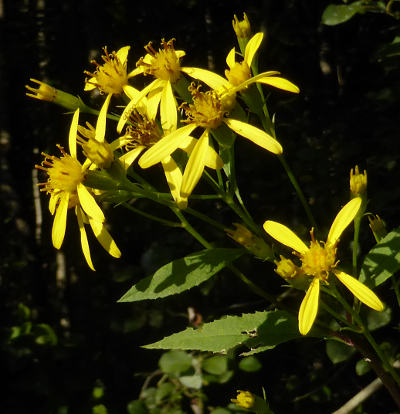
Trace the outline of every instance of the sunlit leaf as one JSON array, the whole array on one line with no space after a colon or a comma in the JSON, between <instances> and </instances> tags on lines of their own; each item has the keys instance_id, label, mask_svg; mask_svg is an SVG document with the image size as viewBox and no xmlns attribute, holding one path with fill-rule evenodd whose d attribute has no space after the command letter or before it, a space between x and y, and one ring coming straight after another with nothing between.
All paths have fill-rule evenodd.
<instances>
[{"instance_id":1,"label":"sunlit leaf","mask_svg":"<svg viewBox=\"0 0 400 414\"><path fill-rule=\"evenodd\" d=\"M151 349L177 349L196 350L225 353L229 350L239 345L244 345L250 348L255 348L259 346L268 346L270 349L283 342L285 342L300 336L297 326L297 319L295 316L283 311L267 311L251 314L244 314L241 316L228 316L221 319L205 324L198 329L188 328L185 330L174 334L155 343L144 346L144 348Z\"/></svg>"},{"instance_id":2,"label":"sunlit leaf","mask_svg":"<svg viewBox=\"0 0 400 414\"><path fill-rule=\"evenodd\" d=\"M131 302L149 299L156 299L180 293L199 285L213 276L242 254L244 250L238 249L214 248L216 249L208 249L198 252L192 254L180 259L172 261L159 269L154 274L143 279L131 288L118 302Z\"/></svg>"},{"instance_id":3,"label":"sunlit leaf","mask_svg":"<svg viewBox=\"0 0 400 414\"><path fill-rule=\"evenodd\" d=\"M366 285L371 288L378 286L384 282L396 272L400 270L400 226L388 234L377 244L369 251L364 260L361 270L359 280Z\"/></svg>"}]
</instances>

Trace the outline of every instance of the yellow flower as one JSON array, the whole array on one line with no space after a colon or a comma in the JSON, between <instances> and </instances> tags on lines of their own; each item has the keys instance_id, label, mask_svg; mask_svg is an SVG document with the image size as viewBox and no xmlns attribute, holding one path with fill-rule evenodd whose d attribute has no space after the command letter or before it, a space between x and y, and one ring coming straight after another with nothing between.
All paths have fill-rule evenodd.
<instances>
[{"instance_id":1,"label":"yellow flower","mask_svg":"<svg viewBox=\"0 0 400 414\"><path fill-rule=\"evenodd\" d=\"M119 158L127 169L143 151L148 150L154 146L163 139L166 133L157 123L155 119L158 110L154 104L154 100L142 97L136 106L129 102L121 118L116 130L120 131L123 125L128 121L125 134L124 136L120 138L128 152ZM174 199L182 209L187 206L187 197L181 197L182 174L180 169L169 153L158 161L162 164L169 188ZM222 160L212 147L207 147L205 157L205 165L214 169L222 167ZM196 146L198 140L188 135L180 141L177 148L181 149L190 155ZM176 131L176 124L170 124L167 132Z\"/></svg>"},{"instance_id":2,"label":"yellow flower","mask_svg":"<svg viewBox=\"0 0 400 414\"><path fill-rule=\"evenodd\" d=\"M302 335L306 335L311 328L317 315L320 286L320 282L328 284L328 277L331 272L362 302L373 309L379 311L383 311L383 304L373 292L355 278L336 268L338 261L336 257L337 244L341 235L357 214L360 208L362 201L360 196L349 201L338 213L332 224L325 243L316 241L314 237L313 230L311 230L311 242L309 247L293 232L285 226L279 223L272 221L266 221L263 226L265 231L272 237L281 243L293 249L302 262L301 268L304 273L312 277L312 279L301 305L299 312L299 330Z\"/></svg>"},{"instance_id":3,"label":"yellow flower","mask_svg":"<svg viewBox=\"0 0 400 414\"><path fill-rule=\"evenodd\" d=\"M237 62L235 57L236 52L234 47L228 54L226 60L229 69L225 71L226 79L210 71L194 68L190 70L185 70L187 74L195 79L199 79L218 92L222 101L233 102L236 94L254 83L261 83L294 93L299 93L299 88L288 80L279 76L279 72L275 71L269 71L261 73L255 76L251 76L251 66L255 55L260 47L263 37L263 32L258 32L250 39L245 48L244 58L242 62Z\"/></svg>"},{"instance_id":4,"label":"yellow flower","mask_svg":"<svg viewBox=\"0 0 400 414\"><path fill-rule=\"evenodd\" d=\"M251 392L247 391L238 390L236 399L231 399L231 402L235 403L238 407L239 407L247 409L251 409L254 405L255 401L255 397L254 396Z\"/></svg>"},{"instance_id":5,"label":"yellow flower","mask_svg":"<svg viewBox=\"0 0 400 414\"><path fill-rule=\"evenodd\" d=\"M96 66L95 72L84 71L84 73L91 77L85 79L85 91L89 91L97 88L102 93L108 94L103 106L105 113L107 113L108 107L112 96L122 94L123 92L131 99L137 90L128 84L128 80L132 75L127 73L127 59L130 46L121 47L117 52L108 53L107 47L103 47L104 54L101 59L105 62L101 65L94 60L90 62Z\"/></svg>"},{"instance_id":6,"label":"yellow flower","mask_svg":"<svg viewBox=\"0 0 400 414\"><path fill-rule=\"evenodd\" d=\"M121 254L117 246L105 227L105 216L92 195L83 183L86 175L86 168L77 160L76 143L77 130L79 115L79 109L74 114L69 134L69 146L70 154L66 153L62 147L58 146L63 156L59 157L43 154L44 161L35 167L45 171L48 176L47 181L39 184L42 188L40 189L50 195L49 208L51 214L55 216L52 229L52 238L53 246L58 249L61 248L65 234L68 209L74 207L80 231L82 251L87 262L90 268L94 270L92 262L84 223L89 223L96 237L105 250L111 255L118 258Z\"/></svg>"},{"instance_id":7,"label":"yellow flower","mask_svg":"<svg viewBox=\"0 0 400 414\"><path fill-rule=\"evenodd\" d=\"M362 196L366 194L367 188L367 173L364 169L364 172L360 174L359 169L357 164L355 168L350 170L350 190L353 197Z\"/></svg>"},{"instance_id":8,"label":"yellow flower","mask_svg":"<svg viewBox=\"0 0 400 414\"><path fill-rule=\"evenodd\" d=\"M184 172L182 184L181 195L184 198L189 197L200 178L206 165L207 157L209 150L209 135L210 131L217 128L223 123L227 125L234 132L250 140L254 143L275 154L281 154L283 150L279 142L262 130L244 122L231 118L225 116L226 111L217 93L213 90L206 92L202 92L193 83L189 89L193 96L193 104L182 106L185 111L187 116L186 125L165 136L157 143L148 150L139 160L139 165L143 168L147 168L158 163L165 157L170 155L185 142L192 132L198 127L205 129L192 151ZM217 165L218 169L222 166Z\"/></svg>"}]
</instances>

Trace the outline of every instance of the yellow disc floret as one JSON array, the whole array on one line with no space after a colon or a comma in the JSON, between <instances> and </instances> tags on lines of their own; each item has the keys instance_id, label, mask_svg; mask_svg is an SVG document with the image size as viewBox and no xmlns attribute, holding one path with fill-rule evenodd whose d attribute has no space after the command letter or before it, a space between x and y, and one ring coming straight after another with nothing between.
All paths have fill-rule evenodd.
<instances>
[{"instance_id":1,"label":"yellow disc floret","mask_svg":"<svg viewBox=\"0 0 400 414\"><path fill-rule=\"evenodd\" d=\"M163 49L155 50L150 41L145 49L148 54L145 58L141 58L137 63L138 67L142 66L144 74L150 74L159 79L163 80L167 80L174 84L179 79L181 72L180 59L175 50L173 43L176 39L172 39L167 42L162 38L161 43Z\"/></svg>"},{"instance_id":2,"label":"yellow disc floret","mask_svg":"<svg viewBox=\"0 0 400 414\"><path fill-rule=\"evenodd\" d=\"M45 158L40 166L36 165L36 168L44 170L48 174L48 178L47 182L38 184L42 186L41 191L45 191L50 194L63 192L76 193L78 184L83 182L85 175L82 166L77 159L74 158L65 152L63 147L57 145L62 154L61 158L43 153L42 154Z\"/></svg>"},{"instance_id":3,"label":"yellow disc floret","mask_svg":"<svg viewBox=\"0 0 400 414\"><path fill-rule=\"evenodd\" d=\"M108 53L107 47L104 47L104 54L102 58L105 64L101 65L94 60L90 62L96 66L96 71L93 73L86 71L83 72L92 77L85 80L87 84L95 86L102 92L109 94L120 95L123 91L123 87L128 85L128 77L127 73L126 62L121 62L116 53L117 52Z\"/></svg>"},{"instance_id":4,"label":"yellow disc floret","mask_svg":"<svg viewBox=\"0 0 400 414\"><path fill-rule=\"evenodd\" d=\"M310 232L312 240L310 244L310 248L300 256L302 263L302 267L301 267L305 274L316 277L324 281L326 281L331 270L335 268L338 262L336 260L336 246L327 245L323 242L319 242L314 239L313 228Z\"/></svg>"},{"instance_id":5,"label":"yellow disc floret","mask_svg":"<svg viewBox=\"0 0 400 414\"><path fill-rule=\"evenodd\" d=\"M201 86L197 86L193 83L188 87L193 97L193 104L185 104L181 106L185 111L187 118L188 118L186 122L195 124L200 127L215 129L222 123L226 111L222 104L218 94L212 90L205 92L200 91Z\"/></svg>"},{"instance_id":6,"label":"yellow disc floret","mask_svg":"<svg viewBox=\"0 0 400 414\"><path fill-rule=\"evenodd\" d=\"M137 110L133 110L130 115L128 121L129 123L126 128L125 138L129 139L129 142L125 146L128 151L139 146L150 147L159 141L162 137L160 129L155 121L150 119L144 114L143 114Z\"/></svg>"}]
</instances>

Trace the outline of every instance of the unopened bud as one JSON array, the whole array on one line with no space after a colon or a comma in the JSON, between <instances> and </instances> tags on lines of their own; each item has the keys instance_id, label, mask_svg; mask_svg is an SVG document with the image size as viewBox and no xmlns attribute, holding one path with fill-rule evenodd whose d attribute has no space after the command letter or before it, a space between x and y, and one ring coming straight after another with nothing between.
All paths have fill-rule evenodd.
<instances>
[{"instance_id":1,"label":"unopened bud","mask_svg":"<svg viewBox=\"0 0 400 414\"><path fill-rule=\"evenodd\" d=\"M375 239L378 244L381 240L383 238L387 235L387 231L385 222L377 215L373 216L374 215L369 215L368 217L369 221L369 225L373 233Z\"/></svg>"},{"instance_id":2,"label":"unopened bud","mask_svg":"<svg viewBox=\"0 0 400 414\"><path fill-rule=\"evenodd\" d=\"M350 170L350 189L352 197L365 196L367 191L367 173L364 169L364 172L360 174L358 166L356 164L355 168Z\"/></svg>"},{"instance_id":3,"label":"unopened bud","mask_svg":"<svg viewBox=\"0 0 400 414\"><path fill-rule=\"evenodd\" d=\"M79 98L75 96L53 87L43 82L31 78L30 81L38 85L37 87L26 85L24 86L29 92L26 93L26 95L32 98L36 99L55 103L69 110L74 111L78 108L82 108L82 103Z\"/></svg>"},{"instance_id":4,"label":"unopened bud","mask_svg":"<svg viewBox=\"0 0 400 414\"><path fill-rule=\"evenodd\" d=\"M235 241L243 246L257 257L264 260L268 259L272 257L272 250L270 246L262 239L254 234L244 226L238 223L233 223L236 229L225 229L226 233Z\"/></svg>"}]
</instances>

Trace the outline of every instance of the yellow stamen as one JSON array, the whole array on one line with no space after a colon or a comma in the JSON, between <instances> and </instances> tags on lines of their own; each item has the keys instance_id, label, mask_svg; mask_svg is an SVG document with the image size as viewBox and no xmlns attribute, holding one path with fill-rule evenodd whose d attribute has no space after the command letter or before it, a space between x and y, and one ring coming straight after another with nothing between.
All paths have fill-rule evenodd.
<instances>
[{"instance_id":1,"label":"yellow stamen","mask_svg":"<svg viewBox=\"0 0 400 414\"><path fill-rule=\"evenodd\" d=\"M128 138L130 140L125 147L127 151L131 150L138 146L150 147L159 141L162 137L160 129L155 121L150 119L145 115L136 110L133 110L130 115L128 120L129 124L127 124L125 138Z\"/></svg>"},{"instance_id":2,"label":"yellow stamen","mask_svg":"<svg viewBox=\"0 0 400 414\"><path fill-rule=\"evenodd\" d=\"M193 123L201 127L214 129L220 125L226 112L217 93L212 90L205 92L200 92L201 86L196 87L193 82L188 89L191 93L193 97L193 104L184 104L181 106L185 111L187 118L186 123Z\"/></svg>"},{"instance_id":3,"label":"yellow stamen","mask_svg":"<svg viewBox=\"0 0 400 414\"><path fill-rule=\"evenodd\" d=\"M169 81L174 84L180 77L181 69L179 58L175 51L173 43L176 39L172 39L167 42L162 38L161 42L162 48L157 52L153 47L150 41L145 48L146 52L152 57L151 61L146 61L143 57L137 62L137 66L143 68L143 74L150 74L159 79Z\"/></svg>"},{"instance_id":4,"label":"yellow stamen","mask_svg":"<svg viewBox=\"0 0 400 414\"><path fill-rule=\"evenodd\" d=\"M43 153L41 154L45 157L40 166L35 164L35 168L43 170L48 174L48 178L47 182L38 184L42 186L41 191L45 191L50 194L57 194L61 192L68 192L72 194L76 194L78 184L82 183L85 177L85 176L82 166L79 161L72 157L64 151L64 148L59 145L57 145L62 154L61 158Z\"/></svg>"},{"instance_id":5,"label":"yellow stamen","mask_svg":"<svg viewBox=\"0 0 400 414\"><path fill-rule=\"evenodd\" d=\"M316 277L326 282L330 271L334 269L338 262L336 259L336 245L332 246L315 240L314 235L314 229L310 230L311 238L310 248L302 254L299 255L302 262L302 267L301 267L305 274Z\"/></svg>"},{"instance_id":6,"label":"yellow stamen","mask_svg":"<svg viewBox=\"0 0 400 414\"><path fill-rule=\"evenodd\" d=\"M91 77L91 79L85 79L85 82L98 88L102 92L109 94L113 94L117 95L122 93L124 86L128 85L128 78L127 74L126 63L121 62L117 56L116 52L108 53L107 46L103 48L105 54L101 56L105 64L101 65L94 60L90 62L96 66L96 71L92 73L88 71L83 72Z\"/></svg>"}]
</instances>

